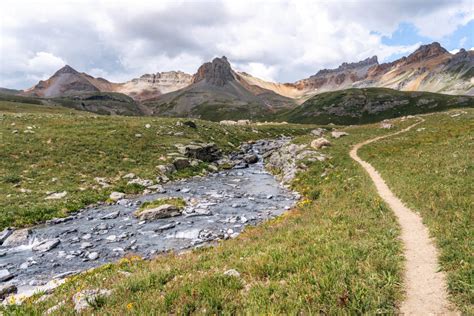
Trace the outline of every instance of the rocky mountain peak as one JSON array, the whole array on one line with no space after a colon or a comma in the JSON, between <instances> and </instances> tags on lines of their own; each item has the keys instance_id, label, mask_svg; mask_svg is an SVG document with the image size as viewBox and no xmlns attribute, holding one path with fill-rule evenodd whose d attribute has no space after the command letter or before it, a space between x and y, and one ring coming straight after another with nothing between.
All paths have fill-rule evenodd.
<instances>
[{"instance_id":1,"label":"rocky mountain peak","mask_svg":"<svg viewBox=\"0 0 474 316\"><path fill-rule=\"evenodd\" d=\"M64 74L80 74L75 69L68 65L65 65L65 66L58 70L55 74L55 75Z\"/></svg>"},{"instance_id":2,"label":"rocky mountain peak","mask_svg":"<svg viewBox=\"0 0 474 316\"><path fill-rule=\"evenodd\" d=\"M350 63L345 62L341 64L338 68L332 69L323 69L317 72L316 76L319 76L337 72L359 69L364 67L378 65L378 60L377 56L373 55L375 56L370 57L358 62Z\"/></svg>"},{"instance_id":3,"label":"rocky mountain peak","mask_svg":"<svg viewBox=\"0 0 474 316\"><path fill-rule=\"evenodd\" d=\"M225 56L219 58L215 58L212 62L208 62L201 65L196 73L193 78L193 83L196 83L205 80L205 82L218 86L224 86L228 82L234 80L234 75L230 64Z\"/></svg>"},{"instance_id":4,"label":"rocky mountain peak","mask_svg":"<svg viewBox=\"0 0 474 316\"><path fill-rule=\"evenodd\" d=\"M425 45L421 45L418 49L407 57L406 60L407 63L418 62L427 59L435 57L448 53L448 51L444 48L437 42L433 42L433 43Z\"/></svg>"}]
</instances>

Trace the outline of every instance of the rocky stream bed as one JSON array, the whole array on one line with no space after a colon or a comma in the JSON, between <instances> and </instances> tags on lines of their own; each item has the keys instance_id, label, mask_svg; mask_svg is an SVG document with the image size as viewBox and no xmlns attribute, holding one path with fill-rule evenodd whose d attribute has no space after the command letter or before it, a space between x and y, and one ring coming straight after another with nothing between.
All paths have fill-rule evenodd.
<instances>
[{"instance_id":1,"label":"rocky stream bed","mask_svg":"<svg viewBox=\"0 0 474 316\"><path fill-rule=\"evenodd\" d=\"M270 174L264 169L262 158L286 142L282 140L277 142L261 141L246 147L245 153L258 155L258 161L249 164L240 162L235 164L233 169L216 172L204 177L195 177L164 184L158 192L130 199L121 199L115 204L92 207L73 214L66 218L53 220L45 224L28 229L3 232L0 239L3 243L0 247L0 288L16 287L19 293L26 293L49 286L52 280L61 280L70 275L117 260L128 253L138 254L148 259L162 252L173 250L177 251L209 244L220 239L234 238L248 225L255 225L265 220L279 215L294 205L299 196L286 189ZM188 203L180 216L147 221L141 221L132 214L141 203L165 197L181 197Z\"/></svg>"}]
</instances>

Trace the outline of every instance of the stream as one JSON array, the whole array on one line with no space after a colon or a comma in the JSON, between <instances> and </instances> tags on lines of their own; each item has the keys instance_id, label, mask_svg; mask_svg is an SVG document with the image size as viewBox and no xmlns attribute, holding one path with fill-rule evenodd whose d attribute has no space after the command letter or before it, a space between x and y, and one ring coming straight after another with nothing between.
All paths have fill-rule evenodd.
<instances>
[{"instance_id":1,"label":"stream","mask_svg":"<svg viewBox=\"0 0 474 316\"><path fill-rule=\"evenodd\" d=\"M43 286L53 279L59 280L82 271L115 261L129 253L137 254L145 258L151 258L160 253L172 250L179 251L209 244L220 239L234 238L248 225L255 225L265 220L279 215L293 206L298 198L294 193L282 187L272 175L265 171L260 154L262 150L255 146L251 149L259 156L259 161L243 169L233 169L212 173L205 177L195 177L169 183L162 185L165 192L146 195L131 199L119 200L115 205L102 205L83 210L64 219L54 220L46 224L33 227L26 243L13 246L0 246L0 269L11 274L3 283L16 285L19 293ZM163 197L182 197L187 203L183 215L150 221L141 221L132 215L141 203ZM52 241L49 246L38 251L38 245L45 241Z\"/></svg>"}]
</instances>

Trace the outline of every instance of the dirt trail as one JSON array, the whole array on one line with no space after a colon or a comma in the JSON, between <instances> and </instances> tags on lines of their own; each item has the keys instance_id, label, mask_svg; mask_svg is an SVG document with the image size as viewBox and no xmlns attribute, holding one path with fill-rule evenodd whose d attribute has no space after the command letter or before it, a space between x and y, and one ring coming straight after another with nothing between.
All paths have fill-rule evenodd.
<instances>
[{"instance_id":1,"label":"dirt trail","mask_svg":"<svg viewBox=\"0 0 474 316\"><path fill-rule=\"evenodd\" d=\"M357 154L358 149L367 144L402 133L406 132L425 120L420 117L420 121L400 131L387 135L378 137L365 141L354 146L350 153L351 158L358 162L369 174L375 185L378 193L394 212L397 217L401 227L401 236L404 246L404 255L406 259L404 280L406 291L406 297L400 308L400 312L404 315L459 315L453 309L447 298L445 274L439 271L437 258L438 256L437 250L434 244L430 239L428 230L423 224L420 216L405 206L400 199L398 199L385 183L383 179L374 167L360 158Z\"/></svg>"}]
</instances>

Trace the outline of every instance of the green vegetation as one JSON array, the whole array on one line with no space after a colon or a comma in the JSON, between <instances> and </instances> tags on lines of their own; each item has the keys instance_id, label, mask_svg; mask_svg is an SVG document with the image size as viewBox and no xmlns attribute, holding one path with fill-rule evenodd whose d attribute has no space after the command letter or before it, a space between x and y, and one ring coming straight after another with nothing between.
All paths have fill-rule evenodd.
<instances>
[{"instance_id":1,"label":"green vegetation","mask_svg":"<svg viewBox=\"0 0 474 316\"><path fill-rule=\"evenodd\" d=\"M255 227L248 227L237 239L221 242L217 247L201 249L179 255L170 253L147 262L132 257L73 278L42 303L32 298L20 307L9 307L8 312L39 314L64 300L65 304L56 314L67 315L72 313L72 295L85 288L110 288L114 293L94 313L114 315L149 314L295 314L299 313L344 314L396 314L402 295L401 277L403 260L398 226L392 213L377 195L369 177L348 157L348 150L353 144L378 135L391 132L373 125L348 128L349 136L332 141L333 146L322 150L332 158L323 162L304 161L308 168L295 179L294 187L305 196L295 209L282 216ZM308 144L314 137L302 136L295 139L297 143ZM241 277L225 276L224 271L236 268ZM397 124L397 128L402 128L413 122L409 120ZM132 273L127 275L118 271Z\"/></svg>"},{"instance_id":2,"label":"green vegetation","mask_svg":"<svg viewBox=\"0 0 474 316\"><path fill-rule=\"evenodd\" d=\"M167 155L176 151L175 145L179 143L187 144L193 141L214 142L223 150L230 151L242 141L276 137L282 134L289 135L297 135L307 133L311 126L285 125L247 126L241 127L221 126L215 123L196 120L197 129L176 125L178 120L147 117L99 116L63 108L31 105L18 103L0 102L0 213L0 229L7 226L21 227L37 223L56 217L62 217L89 204L106 200L112 190L135 194L142 192L144 188L136 184L129 184L122 176L131 172L144 179L155 180L158 173L155 166L172 162L173 157ZM201 165L178 171L173 177L182 177L200 174L205 166ZM58 200L45 200L49 193L67 191L66 197ZM109 187L101 184L104 180ZM95 178L105 178L101 181Z\"/></svg>"},{"instance_id":3,"label":"green vegetation","mask_svg":"<svg viewBox=\"0 0 474 316\"><path fill-rule=\"evenodd\" d=\"M180 209L185 207L186 203L183 198L177 197L175 198L162 198L151 201L147 201L140 205L140 206L137 213L136 211L136 215L140 214L140 210L141 211L158 207L162 205L168 204L171 205L178 207Z\"/></svg>"},{"instance_id":4,"label":"green vegetation","mask_svg":"<svg viewBox=\"0 0 474 316\"><path fill-rule=\"evenodd\" d=\"M395 193L411 208L419 211L431 233L435 238L441 253L440 261L443 269L447 272L449 290L458 306L466 314L474 314L474 260L472 254L474 247L474 203L473 199L474 185L474 154L472 147L474 132L474 109L464 109L425 116L426 121L410 132L365 146L359 152L362 158L371 163L381 174Z\"/></svg>"},{"instance_id":5,"label":"green vegetation","mask_svg":"<svg viewBox=\"0 0 474 316\"><path fill-rule=\"evenodd\" d=\"M145 114L134 100L130 97L120 93L104 92L96 92L92 93L83 93L67 97L61 97L50 99L47 101L74 109L92 112L103 115L109 115L114 114L132 116L143 115Z\"/></svg>"},{"instance_id":6,"label":"green vegetation","mask_svg":"<svg viewBox=\"0 0 474 316\"><path fill-rule=\"evenodd\" d=\"M446 110L450 108L467 107L474 107L474 98L466 96L455 96L424 92L413 92L401 91L384 88L365 88L363 89L350 89L323 93L316 95L303 103L303 104L289 111L277 114L276 119L292 122L318 124L327 124L332 123L345 125L370 123L392 118L408 115L412 115Z\"/></svg>"},{"instance_id":7,"label":"green vegetation","mask_svg":"<svg viewBox=\"0 0 474 316\"><path fill-rule=\"evenodd\" d=\"M29 299L21 306L0 307L7 314L41 315L49 308L63 301L64 305L55 312L59 315L73 315L72 296L80 290L88 288L106 288L113 291L112 296L100 299L89 312L111 315L156 314L312 314L396 314L403 295L402 281L403 261L398 225L393 214L378 196L371 181L362 168L349 158L348 151L355 143L403 128L414 123L411 119L396 119L392 130L381 129L378 124L346 127L349 136L331 140L332 146L321 150L330 158L322 162L303 161L306 170L298 174L292 186L304 195L297 207L281 216L256 227L249 227L236 239L221 242L215 247L197 249L184 254L168 253L147 262L133 256L72 278L43 301L36 301L38 296ZM312 126L284 125L244 126L224 126L196 119L197 129L176 125L177 119L97 116L56 107L48 114L27 113L34 105L21 105L12 110L1 110L0 115L0 227L27 225L66 214L87 204L106 199L111 191L140 193L143 187L128 184L122 176L131 172L144 179L155 179L157 165L171 162L176 143L186 144L195 141L215 142L226 151L231 151L240 141L286 135L297 135L295 143L308 144L314 137L307 135ZM469 146L473 137L474 108L426 116L426 121L409 132L363 147L358 153L376 167L396 194L412 208L420 212L441 250L441 265L448 275L450 292L458 306L465 314L473 314L473 291L472 226L473 156ZM63 200L44 200L48 192L69 192ZM188 176L201 172L201 167L182 171L178 176ZM102 177L111 185L103 189L94 177ZM227 269L237 269L241 277L224 275ZM164 201L152 201L148 206L155 206ZM0 101L0 110L10 107Z\"/></svg>"}]
</instances>

